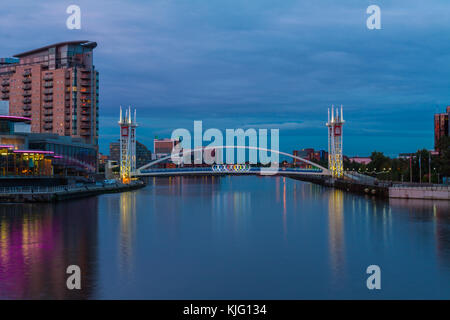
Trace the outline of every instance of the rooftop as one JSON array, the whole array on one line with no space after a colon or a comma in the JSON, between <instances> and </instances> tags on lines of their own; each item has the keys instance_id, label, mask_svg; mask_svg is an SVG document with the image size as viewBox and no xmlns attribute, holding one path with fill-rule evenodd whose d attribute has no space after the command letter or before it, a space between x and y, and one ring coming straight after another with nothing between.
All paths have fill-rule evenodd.
<instances>
[{"instance_id":1,"label":"rooftop","mask_svg":"<svg viewBox=\"0 0 450 320\"><path fill-rule=\"evenodd\" d=\"M97 43L95 42L90 41L86 40L78 40L76 41L69 41L61 42L49 45L39 48L28 51L14 55L14 57L20 58L34 53L49 49L49 48L67 45L79 45L94 49L97 45Z\"/></svg>"}]
</instances>

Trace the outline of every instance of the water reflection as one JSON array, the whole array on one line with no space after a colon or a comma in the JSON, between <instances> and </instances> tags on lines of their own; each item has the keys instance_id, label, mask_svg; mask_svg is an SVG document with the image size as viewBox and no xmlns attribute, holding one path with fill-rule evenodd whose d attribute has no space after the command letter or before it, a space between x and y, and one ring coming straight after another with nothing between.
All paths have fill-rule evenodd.
<instances>
[{"instance_id":1,"label":"water reflection","mask_svg":"<svg viewBox=\"0 0 450 320\"><path fill-rule=\"evenodd\" d=\"M57 204L0 204L0 298L14 298L19 299L38 298L42 299L51 298L55 299L88 298L92 295L95 285L94 280L96 269L94 262L96 258L97 232L97 198L90 198L80 202L69 202ZM71 291L66 288L66 267L72 264L80 266L82 274L82 290Z\"/></svg>"},{"instance_id":2,"label":"water reflection","mask_svg":"<svg viewBox=\"0 0 450 320\"><path fill-rule=\"evenodd\" d=\"M121 273L127 273L129 276L132 269L135 240L136 232L136 192L126 192L120 194L120 230L118 239L119 243L119 264L121 268Z\"/></svg>"},{"instance_id":3,"label":"water reflection","mask_svg":"<svg viewBox=\"0 0 450 320\"><path fill-rule=\"evenodd\" d=\"M337 279L344 273L345 263L345 249L344 226L344 195L343 191L335 189L328 193L328 210L329 246L330 254L329 252L331 266L334 274L334 278Z\"/></svg>"},{"instance_id":4,"label":"water reflection","mask_svg":"<svg viewBox=\"0 0 450 320\"><path fill-rule=\"evenodd\" d=\"M365 286L365 267L374 263L384 266L383 283L396 283L392 287L384 286L379 298L423 298L450 297L450 210L448 202L412 200L378 200L370 196L360 196L282 177L228 177L196 177L150 178L146 188L131 192L104 195L65 203L38 205L0 205L0 298L125 298L148 299L284 299L319 298L371 298ZM81 292L67 290L65 269L70 264L79 264L83 273Z\"/></svg>"},{"instance_id":5,"label":"water reflection","mask_svg":"<svg viewBox=\"0 0 450 320\"><path fill-rule=\"evenodd\" d=\"M440 265L445 268L450 269L450 202L441 200L400 199L390 199L389 204L394 210L401 212L406 215L406 218L417 223L433 223L433 228L432 230L434 238L438 260ZM427 228L427 233L430 232Z\"/></svg>"}]
</instances>

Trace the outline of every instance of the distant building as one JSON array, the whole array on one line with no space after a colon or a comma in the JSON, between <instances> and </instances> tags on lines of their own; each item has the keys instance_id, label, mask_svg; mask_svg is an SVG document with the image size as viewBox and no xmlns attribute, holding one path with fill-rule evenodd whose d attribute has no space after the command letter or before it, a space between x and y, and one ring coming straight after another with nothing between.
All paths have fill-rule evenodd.
<instances>
[{"instance_id":1,"label":"distant building","mask_svg":"<svg viewBox=\"0 0 450 320\"><path fill-rule=\"evenodd\" d=\"M360 164L364 164L365 165L369 164L372 160L370 157L361 157L355 156L357 157L350 157L348 161Z\"/></svg>"},{"instance_id":2,"label":"distant building","mask_svg":"<svg viewBox=\"0 0 450 320\"><path fill-rule=\"evenodd\" d=\"M10 115L31 118L31 133L53 133L63 136L68 136L82 139L86 143L98 145L98 101L99 75L93 64L93 51L97 44L89 41L67 41L46 46L18 54L11 58L0 58L0 100L10 102Z\"/></svg>"},{"instance_id":3,"label":"distant building","mask_svg":"<svg viewBox=\"0 0 450 320\"><path fill-rule=\"evenodd\" d=\"M118 142L111 142L109 146L110 151L109 160L119 161L120 157L120 143Z\"/></svg>"},{"instance_id":4,"label":"distant building","mask_svg":"<svg viewBox=\"0 0 450 320\"><path fill-rule=\"evenodd\" d=\"M180 143L180 141L175 139L170 139L164 138L166 139L154 139L154 154L153 159L158 159L167 156L171 154L174 147Z\"/></svg>"},{"instance_id":5,"label":"distant building","mask_svg":"<svg viewBox=\"0 0 450 320\"><path fill-rule=\"evenodd\" d=\"M150 150L143 144L138 141L136 141L136 168L138 168L152 161L152 154ZM119 161L120 157L120 143L118 142L111 142L110 145L110 153L109 160L118 161Z\"/></svg>"},{"instance_id":6,"label":"distant building","mask_svg":"<svg viewBox=\"0 0 450 320\"><path fill-rule=\"evenodd\" d=\"M318 150L316 151L312 148L304 148L306 149L296 150L293 151L293 155L299 157L303 158L307 160L319 162L320 161L327 161L328 156L328 152L324 150ZM294 158L292 163L296 164L300 161Z\"/></svg>"},{"instance_id":7,"label":"distant building","mask_svg":"<svg viewBox=\"0 0 450 320\"><path fill-rule=\"evenodd\" d=\"M415 158L417 154L418 153L400 153L398 156L399 159L406 159ZM427 150L430 152L431 156L437 156L440 154L437 151L433 150Z\"/></svg>"},{"instance_id":8,"label":"distant building","mask_svg":"<svg viewBox=\"0 0 450 320\"><path fill-rule=\"evenodd\" d=\"M444 137L445 136L450 136L450 128L449 124L450 112L450 106L447 106L446 111L446 113L435 114L434 117L434 141L435 151L439 151L438 145L440 138Z\"/></svg>"},{"instance_id":9,"label":"distant building","mask_svg":"<svg viewBox=\"0 0 450 320\"><path fill-rule=\"evenodd\" d=\"M136 142L136 168L139 168L148 163L152 161L152 154L150 150L143 144L137 141Z\"/></svg>"}]
</instances>

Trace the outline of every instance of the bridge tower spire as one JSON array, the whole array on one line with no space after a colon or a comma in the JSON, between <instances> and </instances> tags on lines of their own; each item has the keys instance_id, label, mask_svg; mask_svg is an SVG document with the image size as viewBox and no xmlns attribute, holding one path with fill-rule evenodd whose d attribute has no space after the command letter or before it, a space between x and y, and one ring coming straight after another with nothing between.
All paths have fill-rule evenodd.
<instances>
[{"instance_id":1,"label":"bridge tower spire","mask_svg":"<svg viewBox=\"0 0 450 320\"><path fill-rule=\"evenodd\" d=\"M330 109L328 109L328 121L326 125L328 128L328 167L331 172L333 177L337 178L341 178L344 174L343 161L343 125L345 122L343 118L343 107L341 104L340 113L339 112L339 108L334 109L334 105L332 105L331 110L331 120L330 117Z\"/></svg>"},{"instance_id":2,"label":"bridge tower spire","mask_svg":"<svg viewBox=\"0 0 450 320\"><path fill-rule=\"evenodd\" d=\"M125 109L125 116L122 112L122 107L120 107L120 117L118 123L120 127L120 168L120 178L123 183L129 183L131 180L131 173L136 170L136 127L138 126L136 122L136 116L134 116L134 120L131 116L131 108L129 105L128 109ZM136 115L136 110L134 110L134 115Z\"/></svg>"}]
</instances>

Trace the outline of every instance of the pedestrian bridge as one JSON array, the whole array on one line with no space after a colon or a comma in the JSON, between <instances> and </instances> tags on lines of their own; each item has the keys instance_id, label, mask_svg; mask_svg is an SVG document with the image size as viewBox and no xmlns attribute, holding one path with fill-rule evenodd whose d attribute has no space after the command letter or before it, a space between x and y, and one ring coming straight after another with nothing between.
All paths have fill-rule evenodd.
<instances>
[{"instance_id":1,"label":"pedestrian bridge","mask_svg":"<svg viewBox=\"0 0 450 320\"><path fill-rule=\"evenodd\" d=\"M287 153L276 150L262 148L258 147L240 146L216 146L198 149L185 149L180 151L177 157L170 155L149 163L139 168L130 175L135 177L152 176L172 176L195 175L281 175L285 174L303 176L331 176L331 172L327 169L309 160ZM294 168L280 167L274 164L271 167L257 166L246 164L213 164L209 166L193 167L184 166L181 164L176 168L154 168L155 165L174 158L181 160L184 156L200 151L204 152L213 149L226 149L233 148L254 149L266 152L276 153L280 155L292 158L309 166L308 168Z\"/></svg>"},{"instance_id":2,"label":"pedestrian bridge","mask_svg":"<svg viewBox=\"0 0 450 320\"><path fill-rule=\"evenodd\" d=\"M299 168L286 168L282 167L277 169L273 168L250 167L245 165L236 165L214 165L210 167L191 167L169 168L163 168L145 169L137 173L131 175L138 177L149 176L178 176L201 175L296 175L300 176L308 175L319 176L330 175L319 168L311 168L307 169Z\"/></svg>"}]
</instances>

